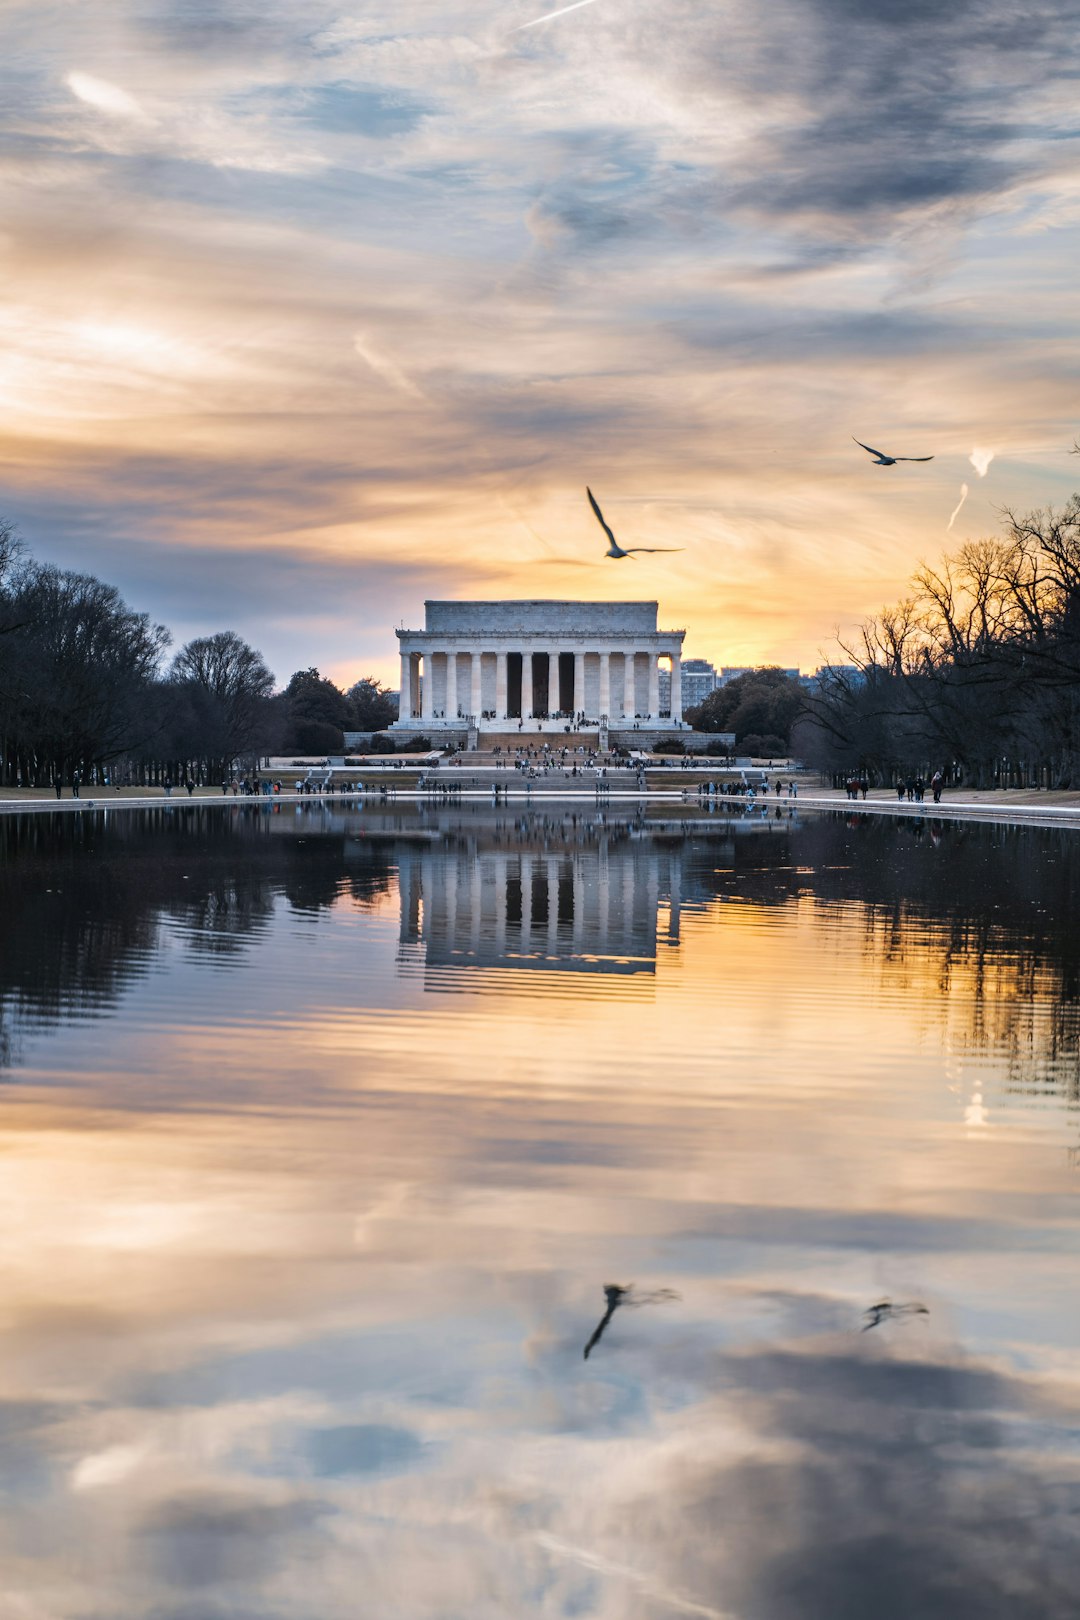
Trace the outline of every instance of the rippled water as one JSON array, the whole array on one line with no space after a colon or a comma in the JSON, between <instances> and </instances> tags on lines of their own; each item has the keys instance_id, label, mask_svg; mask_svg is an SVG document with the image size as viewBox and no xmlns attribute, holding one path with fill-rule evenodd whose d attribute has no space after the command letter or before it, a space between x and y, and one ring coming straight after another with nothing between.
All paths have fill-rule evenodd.
<instances>
[{"instance_id":1,"label":"rippled water","mask_svg":"<svg viewBox=\"0 0 1080 1620\"><path fill-rule=\"evenodd\" d=\"M521 1615L641 1620L681 1615L757 1620L1074 1616L1080 1492L1077 1101L1080 843L1075 834L862 817L705 816L683 823L611 813L327 809L314 805L45 816L0 822L0 1184L3 1190L0 1388L0 1613L4 1620L492 1620ZM884 1299L913 1310L864 1314Z\"/></svg>"}]
</instances>

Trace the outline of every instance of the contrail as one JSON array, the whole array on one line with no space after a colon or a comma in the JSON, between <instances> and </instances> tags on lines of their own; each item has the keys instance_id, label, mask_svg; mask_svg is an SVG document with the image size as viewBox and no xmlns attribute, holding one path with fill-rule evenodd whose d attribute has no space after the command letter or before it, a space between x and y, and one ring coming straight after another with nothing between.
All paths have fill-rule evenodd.
<instances>
[{"instance_id":1,"label":"contrail","mask_svg":"<svg viewBox=\"0 0 1080 1620\"><path fill-rule=\"evenodd\" d=\"M968 458L980 477L985 477L990 464L995 456L995 451L975 447Z\"/></svg>"},{"instance_id":2,"label":"contrail","mask_svg":"<svg viewBox=\"0 0 1080 1620\"><path fill-rule=\"evenodd\" d=\"M594 0L574 0L574 3L551 12L521 25L513 31L519 31L537 26L557 18L582 7L594 3Z\"/></svg>"},{"instance_id":3,"label":"contrail","mask_svg":"<svg viewBox=\"0 0 1080 1620\"><path fill-rule=\"evenodd\" d=\"M956 519L960 512L969 494L969 489L967 483L961 483L961 497L949 520L947 527L947 532L951 531Z\"/></svg>"},{"instance_id":4,"label":"contrail","mask_svg":"<svg viewBox=\"0 0 1080 1620\"><path fill-rule=\"evenodd\" d=\"M425 399L423 392L391 358L383 354L370 343L365 333L361 332L354 335L354 348L359 357L379 376L396 390L417 399Z\"/></svg>"}]
</instances>

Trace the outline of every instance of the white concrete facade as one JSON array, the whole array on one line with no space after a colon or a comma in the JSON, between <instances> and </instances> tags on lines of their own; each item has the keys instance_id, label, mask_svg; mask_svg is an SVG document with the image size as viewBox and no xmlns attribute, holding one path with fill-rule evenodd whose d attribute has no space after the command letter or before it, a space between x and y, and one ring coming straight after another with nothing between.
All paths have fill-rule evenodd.
<instances>
[{"instance_id":1,"label":"white concrete facade","mask_svg":"<svg viewBox=\"0 0 1080 1620\"><path fill-rule=\"evenodd\" d=\"M456 729L541 731L555 721L582 726L682 725L681 653L685 631L657 629L657 602L597 603L556 600L427 602L425 630L397 630L401 662L399 729L431 731ZM661 658L670 664L670 697L661 711L659 668Z\"/></svg>"}]
</instances>

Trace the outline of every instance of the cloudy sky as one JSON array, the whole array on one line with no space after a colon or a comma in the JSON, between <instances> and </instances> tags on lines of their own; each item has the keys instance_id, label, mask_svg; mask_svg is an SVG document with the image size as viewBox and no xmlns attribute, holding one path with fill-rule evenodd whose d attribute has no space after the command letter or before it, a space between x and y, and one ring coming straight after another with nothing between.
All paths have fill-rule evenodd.
<instances>
[{"instance_id":1,"label":"cloudy sky","mask_svg":"<svg viewBox=\"0 0 1080 1620\"><path fill-rule=\"evenodd\" d=\"M342 680L370 670L397 685L394 624L420 624L424 596L658 597L663 624L688 626L687 654L814 667L836 633L897 594L917 560L997 527L1000 507L1060 503L1080 481L1076 265L1080 235L1077 13L1068 0L912 0L900 7L862 0L592 0L544 21L545 0L378 0L354 10L313 0L3 0L0 413L0 513L17 521L37 555L102 574L182 638L231 626L261 646L280 678L311 662ZM583 495L588 481L623 543L683 547L679 554L610 564ZM935 454L925 466L875 469L851 434L898 454Z\"/></svg>"}]
</instances>

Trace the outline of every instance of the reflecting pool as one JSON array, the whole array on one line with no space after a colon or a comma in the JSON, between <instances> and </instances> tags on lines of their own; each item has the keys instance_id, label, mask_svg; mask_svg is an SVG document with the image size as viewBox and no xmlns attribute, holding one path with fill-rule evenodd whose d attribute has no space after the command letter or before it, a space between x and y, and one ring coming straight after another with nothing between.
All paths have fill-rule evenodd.
<instances>
[{"instance_id":1,"label":"reflecting pool","mask_svg":"<svg viewBox=\"0 0 1080 1620\"><path fill-rule=\"evenodd\" d=\"M0 1615L5 1620L570 1620L867 1620L1074 1616L1080 1517L1080 1153L1080 839L1073 833L851 815L598 813L591 807L435 809L404 802L379 809L233 805L0 820L0 1282Z\"/></svg>"}]
</instances>

